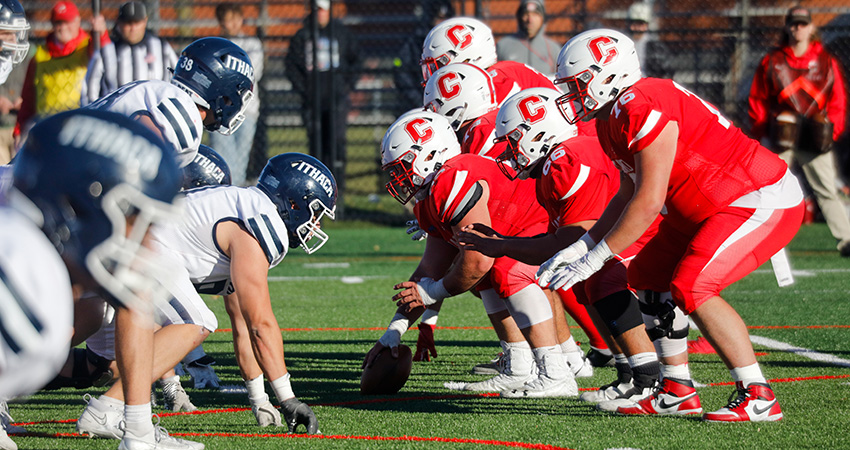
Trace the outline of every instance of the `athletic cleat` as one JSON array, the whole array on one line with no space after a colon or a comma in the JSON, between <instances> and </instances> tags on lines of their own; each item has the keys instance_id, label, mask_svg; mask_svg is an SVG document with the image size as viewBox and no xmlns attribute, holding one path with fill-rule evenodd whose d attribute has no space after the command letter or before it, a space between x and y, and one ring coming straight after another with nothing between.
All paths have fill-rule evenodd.
<instances>
[{"instance_id":1,"label":"athletic cleat","mask_svg":"<svg viewBox=\"0 0 850 450\"><path fill-rule=\"evenodd\" d=\"M124 432L119 426L123 420L123 409L114 408L102 401L86 393L83 398L88 402L86 407L77 421L76 426L76 431L78 434L109 439L122 439Z\"/></svg>"},{"instance_id":2,"label":"athletic cleat","mask_svg":"<svg viewBox=\"0 0 850 450\"><path fill-rule=\"evenodd\" d=\"M489 362L476 365L472 368L471 373L481 375L497 375L501 373L503 369L504 365L504 352L500 352L494 359Z\"/></svg>"},{"instance_id":3,"label":"athletic cleat","mask_svg":"<svg viewBox=\"0 0 850 450\"><path fill-rule=\"evenodd\" d=\"M614 358L612 354L605 354L598 350L591 348L584 357L590 362L593 367L614 367L615 363Z\"/></svg>"},{"instance_id":4,"label":"athletic cleat","mask_svg":"<svg viewBox=\"0 0 850 450\"><path fill-rule=\"evenodd\" d=\"M588 378L593 376L594 369L592 363L580 351L576 351L579 357L572 360L565 355L566 360L569 368L572 372L575 378Z\"/></svg>"},{"instance_id":5,"label":"athletic cleat","mask_svg":"<svg viewBox=\"0 0 850 450\"><path fill-rule=\"evenodd\" d=\"M703 337L701 336L696 339L687 341L688 353L695 354L714 354L717 352L710 343Z\"/></svg>"},{"instance_id":6,"label":"athletic cleat","mask_svg":"<svg viewBox=\"0 0 850 450\"><path fill-rule=\"evenodd\" d=\"M782 419L783 415L774 393L767 383L752 383L744 389L742 382L736 382L736 390L731 396L727 405L719 410L704 414L704 420L714 422L758 422L777 421Z\"/></svg>"},{"instance_id":7,"label":"athletic cleat","mask_svg":"<svg viewBox=\"0 0 850 450\"><path fill-rule=\"evenodd\" d=\"M596 409L600 411L613 412L617 412L618 408L623 407L628 407L636 405L638 401L652 394L653 390L652 386L637 387L633 385L632 388L622 392L616 397L612 399L600 401L596 406Z\"/></svg>"},{"instance_id":8,"label":"athletic cleat","mask_svg":"<svg viewBox=\"0 0 850 450\"><path fill-rule=\"evenodd\" d=\"M0 426L0 450L18 450L17 444L9 438L5 429Z\"/></svg>"},{"instance_id":9,"label":"athletic cleat","mask_svg":"<svg viewBox=\"0 0 850 450\"><path fill-rule=\"evenodd\" d=\"M8 406L6 402L0 402L0 427L8 434L20 434L28 432L25 428L13 425L11 423L13 420L10 414ZM4 449L1 446L0 449Z\"/></svg>"},{"instance_id":10,"label":"athletic cleat","mask_svg":"<svg viewBox=\"0 0 850 450\"><path fill-rule=\"evenodd\" d=\"M117 450L202 450L206 447L201 443L180 439L169 435L165 428L158 426L158 422L148 434L141 436L137 436L131 432L124 433L124 436ZM123 421L121 426L123 430Z\"/></svg>"},{"instance_id":11,"label":"athletic cleat","mask_svg":"<svg viewBox=\"0 0 850 450\"><path fill-rule=\"evenodd\" d=\"M602 386L597 390L583 393L579 398L582 401L592 403L599 403L605 401L613 400L618 398L625 397L627 392L635 388L631 381L621 381L619 378L606 385Z\"/></svg>"},{"instance_id":12,"label":"athletic cleat","mask_svg":"<svg viewBox=\"0 0 850 450\"><path fill-rule=\"evenodd\" d=\"M164 384L162 387L165 408L175 412L182 411L195 411L199 408L192 404L188 395L182 386L179 382L170 382Z\"/></svg>"},{"instance_id":13,"label":"athletic cleat","mask_svg":"<svg viewBox=\"0 0 850 450\"><path fill-rule=\"evenodd\" d=\"M519 388L502 390L500 396L506 398L539 398L572 397L579 395L575 379L562 354L553 352L545 355L537 361L539 373L536 377Z\"/></svg>"},{"instance_id":14,"label":"athletic cleat","mask_svg":"<svg viewBox=\"0 0 850 450\"><path fill-rule=\"evenodd\" d=\"M487 392L500 392L508 390L518 389L522 388L525 384L534 380L535 378L533 374L527 374L514 375L508 374L500 374L490 379L481 382L465 383L444 383L445 387L455 390Z\"/></svg>"},{"instance_id":15,"label":"athletic cleat","mask_svg":"<svg viewBox=\"0 0 850 450\"><path fill-rule=\"evenodd\" d=\"M690 380L678 380L671 378L666 378L652 387L649 395L636 401L633 405L621 406L617 408L616 412L625 415L686 415L701 414L702 410L699 398Z\"/></svg>"}]
</instances>

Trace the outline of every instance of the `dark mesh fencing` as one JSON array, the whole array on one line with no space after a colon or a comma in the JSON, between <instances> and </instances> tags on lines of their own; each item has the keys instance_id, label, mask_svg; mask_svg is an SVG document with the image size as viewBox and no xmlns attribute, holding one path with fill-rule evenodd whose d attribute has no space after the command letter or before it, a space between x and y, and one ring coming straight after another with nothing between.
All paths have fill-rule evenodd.
<instances>
[{"instance_id":1,"label":"dark mesh fencing","mask_svg":"<svg viewBox=\"0 0 850 450\"><path fill-rule=\"evenodd\" d=\"M385 179L380 170L380 140L387 126L400 114L418 105L421 93L418 56L438 0L333 0L331 26L333 34L341 38L339 53L354 51L357 55L349 62L318 59L319 76L330 77L332 89L316 89L312 85L310 20L310 2L303 0L227 1L241 5L246 19L245 33L260 37L265 53L265 70L257 90L262 106L248 176L257 176L267 157L284 152L311 152L307 125L321 123L321 145L313 150L337 174L342 188L341 217L397 225L410 217L410 213L384 191ZM647 0L649 15L647 54L643 63L648 75L671 78L715 105L744 130L748 130L746 100L755 67L768 49L778 43L789 4L763 0ZM546 33L561 44L580 30L602 26L627 31L630 0L591 1L546 1ZM197 37L220 34L215 14L216 2L180 0L149 0L150 27L169 40L178 50ZM845 67L850 67L850 1L827 0L801 3L810 9L823 41ZM458 15L475 15L491 26L497 39L517 31L517 0L461 1L443 0ZM32 17L34 42L42 41L49 28L49 10L53 2L31 1L25 5ZM111 27L122 1L102 0L102 11ZM300 82L293 79L294 51L308 60ZM91 5L78 3L84 20L91 16ZM293 37L306 25L308 33L305 42ZM293 49L292 41L301 42L305 50ZM313 108L317 101L331 107ZM323 118L316 110L329 109ZM343 139L344 145L332 145Z\"/></svg>"}]
</instances>

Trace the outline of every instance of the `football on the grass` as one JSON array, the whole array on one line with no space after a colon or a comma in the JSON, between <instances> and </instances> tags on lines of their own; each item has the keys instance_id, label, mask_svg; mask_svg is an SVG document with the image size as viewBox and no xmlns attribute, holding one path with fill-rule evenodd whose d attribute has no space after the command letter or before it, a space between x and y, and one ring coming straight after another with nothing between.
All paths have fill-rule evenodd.
<instances>
[{"instance_id":1,"label":"football on the grass","mask_svg":"<svg viewBox=\"0 0 850 450\"><path fill-rule=\"evenodd\" d=\"M405 384L410 374L412 366L412 354L411 350L408 346L400 344L398 348L398 359L392 358L390 348L385 348L377 355L371 367L364 368L361 377L360 390L361 394L368 395L387 395L397 393Z\"/></svg>"}]
</instances>

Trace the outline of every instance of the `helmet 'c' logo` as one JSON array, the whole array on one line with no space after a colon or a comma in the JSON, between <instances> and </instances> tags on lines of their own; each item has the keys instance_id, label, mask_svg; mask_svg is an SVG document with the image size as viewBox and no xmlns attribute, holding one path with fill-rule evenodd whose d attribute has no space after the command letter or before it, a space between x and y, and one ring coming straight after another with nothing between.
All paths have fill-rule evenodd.
<instances>
[{"instance_id":1,"label":"helmet 'c' logo","mask_svg":"<svg viewBox=\"0 0 850 450\"><path fill-rule=\"evenodd\" d=\"M422 118L416 118L407 123L404 128L413 141L420 144L426 143L432 139L434 133L433 129L429 125L429 121Z\"/></svg>"},{"instance_id":2,"label":"helmet 'c' logo","mask_svg":"<svg viewBox=\"0 0 850 450\"><path fill-rule=\"evenodd\" d=\"M437 84L441 96L445 99L450 99L456 97L461 91L459 76L453 72L448 72L439 79Z\"/></svg>"},{"instance_id":3,"label":"helmet 'c' logo","mask_svg":"<svg viewBox=\"0 0 850 450\"><path fill-rule=\"evenodd\" d=\"M614 61L618 57L618 52L615 41L611 38L607 36L599 36L590 41L588 44L589 49L595 61L602 65L606 65Z\"/></svg>"},{"instance_id":4,"label":"helmet 'c' logo","mask_svg":"<svg viewBox=\"0 0 850 450\"><path fill-rule=\"evenodd\" d=\"M471 45L472 41L472 33L463 25L458 24L452 27L447 30L447 37L455 48L465 49Z\"/></svg>"},{"instance_id":5,"label":"helmet 'c' logo","mask_svg":"<svg viewBox=\"0 0 850 450\"><path fill-rule=\"evenodd\" d=\"M536 95L532 95L519 101L517 105L519 111L524 120L532 124L536 123L544 118L546 114L546 109L544 105L544 100L540 97Z\"/></svg>"}]
</instances>

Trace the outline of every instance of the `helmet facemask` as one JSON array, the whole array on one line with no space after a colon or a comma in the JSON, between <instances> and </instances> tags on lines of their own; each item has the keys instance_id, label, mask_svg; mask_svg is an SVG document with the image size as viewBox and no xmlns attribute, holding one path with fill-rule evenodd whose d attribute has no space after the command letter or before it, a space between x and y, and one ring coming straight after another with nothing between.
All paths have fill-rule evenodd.
<instances>
[{"instance_id":1,"label":"helmet facemask","mask_svg":"<svg viewBox=\"0 0 850 450\"><path fill-rule=\"evenodd\" d=\"M494 143L507 142L506 150L498 156L496 160L500 169L505 176L512 180L516 179L520 174L528 165L530 161L527 155L523 154L520 142L529 128L526 124L519 124L519 126L502 136L495 138Z\"/></svg>"},{"instance_id":2,"label":"helmet facemask","mask_svg":"<svg viewBox=\"0 0 850 450\"><path fill-rule=\"evenodd\" d=\"M227 104L217 110L218 120L219 126L215 131L223 135L231 135L241 126L245 119L245 112L253 100L254 98L254 93L249 89L242 92L241 102L241 106L237 112L230 117L230 119L226 124L223 120L224 110L233 108L232 101L228 98L224 98L220 100Z\"/></svg>"},{"instance_id":3,"label":"helmet facemask","mask_svg":"<svg viewBox=\"0 0 850 450\"><path fill-rule=\"evenodd\" d=\"M556 99L556 103L563 117L569 124L574 124L583 118L588 116L599 107L599 102L593 98L589 86L593 79L594 75L590 68L580 73L575 76L556 80L556 84L562 87L566 94Z\"/></svg>"},{"instance_id":4,"label":"helmet facemask","mask_svg":"<svg viewBox=\"0 0 850 450\"><path fill-rule=\"evenodd\" d=\"M420 65L423 79L422 84L423 88L427 82L434 73L441 68L451 63L456 56L455 52L451 50L435 58L431 57L421 58Z\"/></svg>"},{"instance_id":5,"label":"helmet facemask","mask_svg":"<svg viewBox=\"0 0 850 450\"><path fill-rule=\"evenodd\" d=\"M324 215L328 216L331 220L335 220L335 206L331 209L326 207L319 199L313 199L307 205L310 214L310 218L300 225L296 227L295 234L302 249L308 254L312 254L323 246L327 241L329 237L321 228L321 221ZM293 203L293 209L299 206ZM291 214L295 212L291 210Z\"/></svg>"},{"instance_id":6,"label":"helmet facemask","mask_svg":"<svg viewBox=\"0 0 850 450\"><path fill-rule=\"evenodd\" d=\"M13 65L21 63L26 57L29 49L28 37L28 33L30 26L26 19L22 17L12 17L9 22L4 23L0 23L0 36L10 34L14 36L11 40L4 37L2 40L2 46L0 50L0 61L10 61Z\"/></svg>"},{"instance_id":7,"label":"helmet facemask","mask_svg":"<svg viewBox=\"0 0 850 450\"><path fill-rule=\"evenodd\" d=\"M180 216L181 204L176 200L174 205L151 199L129 184L119 184L104 194L101 202L103 211L111 223L112 233L106 240L92 248L85 257L85 267L94 279L103 289L123 306L136 310L149 311L153 305L169 301L171 296L166 287L174 277L175 271L154 251L147 246L148 232L155 223L172 222Z\"/></svg>"},{"instance_id":8,"label":"helmet facemask","mask_svg":"<svg viewBox=\"0 0 850 450\"><path fill-rule=\"evenodd\" d=\"M405 154L393 161L383 166L382 169L390 175L390 181L385 185L390 195L402 204L407 204L426 183L426 178L416 173L414 163L418 154L422 151L422 147L415 145Z\"/></svg>"}]
</instances>

